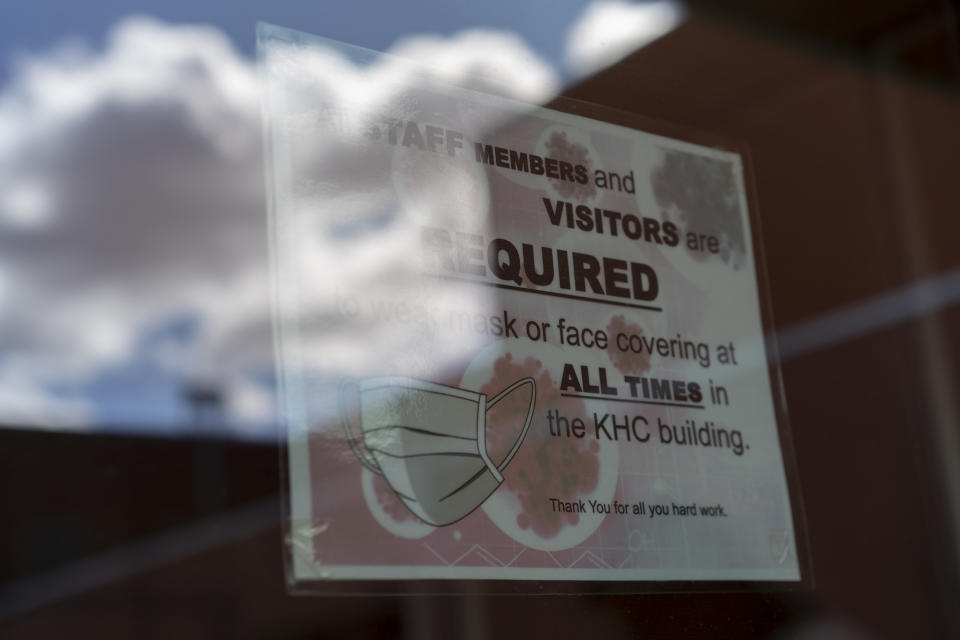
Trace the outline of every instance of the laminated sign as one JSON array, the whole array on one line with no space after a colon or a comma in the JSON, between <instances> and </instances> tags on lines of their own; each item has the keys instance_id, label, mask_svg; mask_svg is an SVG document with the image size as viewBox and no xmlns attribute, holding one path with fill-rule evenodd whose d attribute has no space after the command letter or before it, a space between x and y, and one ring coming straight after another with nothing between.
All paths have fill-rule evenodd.
<instances>
[{"instance_id":1,"label":"laminated sign","mask_svg":"<svg viewBox=\"0 0 960 640\"><path fill-rule=\"evenodd\" d=\"M800 582L803 547L776 361L765 341L762 272L749 211L742 156L737 151L634 128L629 116L569 102L554 111L475 89L497 85L481 78L454 86L444 75L383 55L262 24L260 34L270 196L276 334L288 477L287 544L290 582L397 585L396 581L484 580L553 583Z\"/></svg>"}]
</instances>

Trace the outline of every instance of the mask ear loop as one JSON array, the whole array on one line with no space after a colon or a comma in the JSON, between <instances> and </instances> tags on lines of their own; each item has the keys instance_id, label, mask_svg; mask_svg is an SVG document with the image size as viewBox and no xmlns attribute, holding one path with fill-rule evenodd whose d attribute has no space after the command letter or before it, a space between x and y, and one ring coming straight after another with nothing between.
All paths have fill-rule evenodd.
<instances>
[{"instance_id":1,"label":"mask ear loop","mask_svg":"<svg viewBox=\"0 0 960 640\"><path fill-rule=\"evenodd\" d=\"M498 465L497 470L502 471L518 451L524 440L530 425L535 404L536 396L536 387L535 380L531 377L527 377L519 380L509 386L487 402L486 407L487 413L497 403L521 385L528 384L531 386L531 393L530 402L524 424L523 428L511 450L502 462Z\"/></svg>"},{"instance_id":2,"label":"mask ear loop","mask_svg":"<svg viewBox=\"0 0 960 640\"><path fill-rule=\"evenodd\" d=\"M355 439L347 417L344 400L344 391L347 386L353 386L359 389L359 385L355 382L350 380L342 380L340 385L339 394L339 402L342 424L348 443L356 456L362 465L372 472L378 475L383 475L382 471L375 459L368 453L362 450Z\"/></svg>"}]
</instances>

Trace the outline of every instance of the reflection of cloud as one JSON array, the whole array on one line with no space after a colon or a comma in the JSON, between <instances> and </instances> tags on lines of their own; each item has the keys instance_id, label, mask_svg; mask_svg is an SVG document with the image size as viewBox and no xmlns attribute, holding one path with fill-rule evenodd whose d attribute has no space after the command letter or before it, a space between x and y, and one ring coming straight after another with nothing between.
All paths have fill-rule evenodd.
<instances>
[{"instance_id":1,"label":"reflection of cloud","mask_svg":"<svg viewBox=\"0 0 960 640\"><path fill-rule=\"evenodd\" d=\"M715 237L719 240L719 254L723 261L737 268L743 265L746 253L745 241L736 175L732 162L675 150L662 149L663 159L650 175L651 185L658 205L663 208L664 215L677 223L682 232L690 231ZM689 185L702 185L696 189L691 189Z\"/></svg>"},{"instance_id":2,"label":"reflection of cloud","mask_svg":"<svg viewBox=\"0 0 960 640\"><path fill-rule=\"evenodd\" d=\"M0 369L0 410L3 421L20 426L65 429L81 428L90 421L93 410L90 402L78 397L63 397L47 390L37 383L37 379L26 372L14 367L7 366Z\"/></svg>"},{"instance_id":3,"label":"reflection of cloud","mask_svg":"<svg viewBox=\"0 0 960 640\"><path fill-rule=\"evenodd\" d=\"M275 413L275 397L271 390L263 385L249 379L240 377L231 386L231 393L228 399L226 410L231 423L237 425L257 425L268 424L273 421Z\"/></svg>"},{"instance_id":4,"label":"reflection of cloud","mask_svg":"<svg viewBox=\"0 0 960 640\"><path fill-rule=\"evenodd\" d=\"M267 276L260 110L256 71L252 63L237 55L223 35L213 28L176 27L141 18L119 23L102 53L68 50L24 62L0 97L0 298L7 302L0 317L0 381L15 380L0 395L0 421L36 422L49 419L50 398L60 398L62 389L82 389L105 372L138 365L169 374L169 380L216 377L228 384L227 405L230 415L259 422L273 413L260 381L272 365ZM557 85L552 71L512 35L474 31L447 40L418 36L398 45L396 52L437 65L440 79L535 101L548 96ZM343 57L326 51L314 59L315 74L339 90L362 85L371 69L359 69ZM188 342L158 339L147 345L142 337L150 331L162 333L186 314L198 320ZM104 420L72 402L60 418ZM316 257L322 261L346 249L328 245Z\"/></svg>"},{"instance_id":5,"label":"reflection of cloud","mask_svg":"<svg viewBox=\"0 0 960 640\"><path fill-rule=\"evenodd\" d=\"M196 308L209 318L236 311L232 293L262 282L263 246L261 151L255 77L250 65L234 53L226 39L211 28L172 28L147 19L127 21L115 30L103 54L60 54L26 61L0 99L0 193L15 194L0 201L0 273L6 274L7 296L17 304L6 306L0 321L3 363L20 371L22 383L41 389L89 383L100 371L133 358L140 332L172 315ZM9 397L0 401L5 420L28 420Z\"/></svg>"},{"instance_id":6,"label":"reflection of cloud","mask_svg":"<svg viewBox=\"0 0 960 640\"><path fill-rule=\"evenodd\" d=\"M483 133L511 112L502 105L520 108L511 101L483 98L463 87L499 96L546 99L555 87L554 75L513 37L472 31L447 41L420 36L402 43L388 57L315 39L307 47L300 37L283 29L267 29L261 34L265 102L271 131L278 254L281 260L280 299L289 300L284 316L297 324L295 361L312 377L364 376L371 372L400 369L430 378L439 363L464 352L466 344L435 330L436 321L395 321L388 317L395 304L427 308L434 320L448 309L460 309L482 297L453 284L433 282L428 289L415 282L421 265L421 224L474 232L485 223L489 198L485 172L475 163L467 141L483 139ZM430 152L424 147L404 146L393 123L405 123L403 138L427 124L460 132L462 153ZM332 301L340 299L357 311L347 318ZM489 55L494 45L509 56Z\"/></svg>"},{"instance_id":7,"label":"reflection of cloud","mask_svg":"<svg viewBox=\"0 0 960 640\"><path fill-rule=\"evenodd\" d=\"M616 0L599 0L590 5L571 30L567 42L567 56L570 69L577 76L589 75L618 61L630 53L673 29L683 20L683 9L678 3L670 0L658 0L653 2L633 3Z\"/></svg>"},{"instance_id":8,"label":"reflection of cloud","mask_svg":"<svg viewBox=\"0 0 960 640\"><path fill-rule=\"evenodd\" d=\"M551 98L558 89L558 80L553 70L530 50L521 38L513 34L483 30L471 30L459 34L448 40L433 36L417 36L401 41L389 53L435 69L439 80L536 104Z\"/></svg>"}]
</instances>

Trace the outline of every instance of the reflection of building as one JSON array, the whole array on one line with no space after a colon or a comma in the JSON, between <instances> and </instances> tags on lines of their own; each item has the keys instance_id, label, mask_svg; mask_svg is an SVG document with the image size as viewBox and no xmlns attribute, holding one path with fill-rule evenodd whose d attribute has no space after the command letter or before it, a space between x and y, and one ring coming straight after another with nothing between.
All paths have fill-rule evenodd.
<instances>
[{"instance_id":1,"label":"reflection of building","mask_svg":"<svg viewBox=\"0 0 960 640\"><path fill-rule=\"evenodd\" d=\"M571 95L675 126L742 141L750 152L776 321L818 589L810 594L742 594L571 599L295 599L285 595L277 492L284 483L275 446L8 431L0 448L7 525L0 528L0 636L42 636L66 629L110 635L140 635L145 628L159 635L293 635L314 632L330 635L471 635L488 638L537 630L539 635L672 636L766 636L829 610L876 635L898 637L956 637L958 589L955 481L947 474L956 462L956 368L960 358L960 314L954 277L912 297L909 287L920 279L957 272L959 232L955 190L960 114L956 94L930 83L878 71L847 58L697 16L671 34L571 90ZM952 54L939 52L938 13L913 17L888 4L842 15L814 6L791 25L797 32L818 30L822 42L880 54L950 79ZM221 419L222 399L216 389L198 387L185 393L198 425L211 426Z\"/></svg>"}]
</instances>

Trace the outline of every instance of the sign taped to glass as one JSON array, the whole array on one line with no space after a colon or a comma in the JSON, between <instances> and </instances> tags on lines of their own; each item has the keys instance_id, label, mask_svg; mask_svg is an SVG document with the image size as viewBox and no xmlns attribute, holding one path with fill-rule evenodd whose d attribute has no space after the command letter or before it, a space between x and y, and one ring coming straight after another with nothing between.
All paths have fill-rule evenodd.
<instances>
[{"instance_id":1,"label":"sign taped to glass","mask_svg":"<svg viewBox=\"0 0 960 640\"><path fill-rule=\"evenodd\" d=\"M294 584L416 580L547 581L553 583L800 582L803 555L801 514L792 482L793 464L775 356L765 340L761 257L750 218L742 155L737 151L605 122L630 118L577 104L598 119L535 106L449 83L409 63L358 48L274 27L261 26L277 356L289 473L289 573Z\"/></svg>"}]
</instances>

